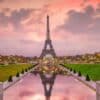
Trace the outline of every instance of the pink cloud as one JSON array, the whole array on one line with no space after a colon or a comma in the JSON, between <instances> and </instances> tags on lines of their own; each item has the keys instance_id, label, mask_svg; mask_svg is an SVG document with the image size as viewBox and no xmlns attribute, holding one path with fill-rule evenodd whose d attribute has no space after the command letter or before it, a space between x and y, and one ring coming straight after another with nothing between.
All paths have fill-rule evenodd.
<instances>
[{"instance_id":1,"label":"pink cloud","mask_svg":"<svg viewBox=\"0 0 100 100\"><path fill-rule=\"evenodd\" d=\"M84 32L80 34L73 34L66 29L66 32L65 30L55 31L56 27L65 23L65 20L68 16L67 12L71 9L77 10L81 12L82 11L83 13L83 8L79 5L84 1L79 0L75 0L74 4L73 1L74 0L62 0L46 1L44 0L38 3L36 2L40 0L38 0L35 2L34 2L31 0L29 4L28 1L28 0L25 1L27 2L23 2L23 0L21 0L19 5L17 5L17 2L19 1L13 1L13 6L8 0L0 4L1 10L0 9L2 19L7 19L2 22L5 22L0 24L0 45L1 49L0 53L3 54L21 54L29 56L39 55L41 52L44 45L44 42L46 38L46 14L49 13L50 15L50 23L51 39L52 39L55 50L57 53L57 55L66 55L91 52L99 51L100 48L99 47L96 42L99 42L99 35L95 36L94 35L90 35L86 32L85 34ZM93 4L97 5L98 2L99 4L99 1L95 0L91 0L87 2L92 2L89 4ZM10 21L8 24L6 21L8 21L8 16L9 18L12 16L13 22ZM10 8L10 10L9 15L5 15ZM11 14L12 12L18 15L17 16L17 18L13 13L13 16ZM6 5L8 9L3 10ZM21 16L23 15L22 13L23 11L26 16ZM27 41L26 44L21 41ZM32 10L31 14L27 11L31 11ZM25 10L19 10L23 8ZM28 6L26 5L30 4L30 6ZM5 13L2 15L3 11ZM19 23L19 19L20 21L20 26ZM34 52L32 51L33 49L34 51ZM7 5L8 3L8 7ZM28 17L27 15L28 13ZM14 25L15 22L15 26Z\"/></svg>"}]
</instances>

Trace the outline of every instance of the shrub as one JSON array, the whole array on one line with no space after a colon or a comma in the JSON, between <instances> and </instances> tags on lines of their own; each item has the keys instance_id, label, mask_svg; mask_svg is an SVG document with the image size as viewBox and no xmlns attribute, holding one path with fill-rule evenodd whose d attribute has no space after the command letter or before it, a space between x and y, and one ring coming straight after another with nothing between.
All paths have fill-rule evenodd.
<instances>
[{"instance_id":1,"label":"shrub","mask_svg":"<svg viewBox=\"0 0 100 100\"><path fill-rule=\"evenodd\" d=\"M16 75L16 77L19 77L20 76L18 72Z\"/></svg>"},{"instance_id":2,"label":"shrub","mask_svg":"<svg viewBox=\"0 0 100 100\"><path fill-rule=\"evenodd\" d=\"M32 69L30 68L29 66L28 70Z\"/></svg>"},{"instance_id":3,"label":"shrub","mask_svg":"<svg viewBox=\"0 0 100 100\"><path fill-rule=\"evenodd\" d=\"M86 81L90 81L90 78L88 74L86 76Z\"/></svg>"},{"instance_id":4,"label":"shrub","mask_svg":"<svg viewBox=\"0 0 100 100\"><path fill-rule=\"evenodd\" d=\"M12 82L13 81L12 78L12 74L10 77L9 75L8 82Z\"/></svg>"},{"instance_id":5,"label":"shrub","mask_svg":"<svg viewBox=\"0 0 100 100\"><path fill-rule=\"evenodd\" d=\"M21 73L24 74L24 70L23 69Z\"/></svg>"},{"instance_id":6,"label":"shrub","mask_svg":"<svg viewBox=\"0 0 100 100\"><path fill-rule=\"evenodd\" d=\"M70 68L70 71L72 71L72 68Z\"/></svg>"},{"instance_id":7,"label":"shrub","mask_svg":"<svg viewBox=\"0 0 100 100\"><path fill-rule=\"evenodd\" d=\"M25 73L26 72L29 70L25 69Z\"/></svg>"},{"instance_id":8,"label":"shrub","mask_svg":"<svg viewBox=\"0 0 100 100\"><path fill-rule=\"evenodd\" d=\"M75 69L74 72L75 73L76 73Z\"/></svg>"},{"instance_id":9,"label":"shrub","mask_svg":"<svg viewBox=\"0 0 100 100\"><path fill-rule=\"evenodd\" d=\"M80 70L78 73L78 76L82 76Z\"/></svg>"}]
</instances>

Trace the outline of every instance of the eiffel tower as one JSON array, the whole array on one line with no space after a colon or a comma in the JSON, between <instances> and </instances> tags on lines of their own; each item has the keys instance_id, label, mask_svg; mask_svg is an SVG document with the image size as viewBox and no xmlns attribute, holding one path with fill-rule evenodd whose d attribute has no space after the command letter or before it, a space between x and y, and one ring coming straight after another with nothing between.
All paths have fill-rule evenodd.
<instances>
[{"instance_id":1,"label":"eiffel tower","mask_svg":"<svg viewBox=\"0 0 100 100\"><path fill-rule=\"evenodd\" d=\"M49 54L55 58L56 56L56 54L53 48L52 41L50 38L50 34L49 23L49 16L47 14L47 31L45 43L44 47L40 56L40 58L42 58L48 54ZM48 45L50 48L49 50L47 47Z\"/></svg>"}]
</instances>

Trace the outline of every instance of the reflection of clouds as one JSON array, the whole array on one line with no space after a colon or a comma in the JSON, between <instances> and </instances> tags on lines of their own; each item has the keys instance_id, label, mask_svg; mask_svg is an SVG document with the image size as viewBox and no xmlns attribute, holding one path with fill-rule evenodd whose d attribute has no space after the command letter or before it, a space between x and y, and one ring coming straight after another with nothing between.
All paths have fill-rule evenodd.
<instances>
[{"instance_id":1,"label":"reflection of clouds","mask_svg":"<svg viewBox=\"0 0 100 100\"><path fill-rule=\"evenodd\" d=\"M22 97L27 96L31 96L35 93L34 92L28 91L24 91L22 92L21 92L19 96Z\"/></svg>"},{"instance_id":2,"label":"reflection of clouds","mask_svg":"<svg viewBox=\"0 0 100 100\"><path fill-rule=\"evenodd\" d=\"M57 76L52 92L51 100L96 100L95 92L94 92L87 87L85 85L78 81L74 79L72 78L74 77L62 76ZM41 81L38 75L37 77L33 75L29 75L27 76L21 81L12 87L8 89L5 93L4 100L45 100L44 96L43 85L42 86Z\"/></svg>"},{"instance_id":3,"label":"reflection of clouds","mask_svg":"<svg viewBox=\"0 0 100 100\"><path fill-rule=\"evenodd\" d=\"M44 96L39 94L36 94L32 96L26 96L22 97L22 99L20 100L45 100L45 97Z\"/></svg>"},{"instance_id":4,"label":"reflection of clouds","mask_svg":"<svg viewBox=\"0 0 100 100\"><path fill-rule=\"evenodd\" d=\"M66 93L67 94L61 94L63 95L59 94L58 94L51 96L51 100L96 100L92 97L89 97L83 94L76 93L78 94L76 95L75 93L71 93L70 95ZM22 99L20 100L45 100L45 97L44 96L39 94L36 94L32 96L26 96L22 97Z\"/></svg>"}]
</instances>

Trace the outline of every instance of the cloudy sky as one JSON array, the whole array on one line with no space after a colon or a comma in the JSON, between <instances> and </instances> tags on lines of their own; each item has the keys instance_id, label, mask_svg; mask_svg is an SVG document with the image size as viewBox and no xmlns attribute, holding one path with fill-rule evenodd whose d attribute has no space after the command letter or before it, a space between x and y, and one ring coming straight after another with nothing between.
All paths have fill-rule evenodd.
<instances>
[{"instance_id":1,"label":"cloudy sky","mask_svg":"<svg viewBox=\"0 0 100 100\"><path fill-rule=\"evenodd\" d=\"M88 53L99 52L100 50L100 4L100 0L0 0L0 54L9 55L13 55L18 54L16 55L35 56L39 56L42 50L46 36L46 15L48 14L50 17L50 23L51 37L55 51L56 51L57 55L71 55Z\"/></svg>"}]
</instances>

